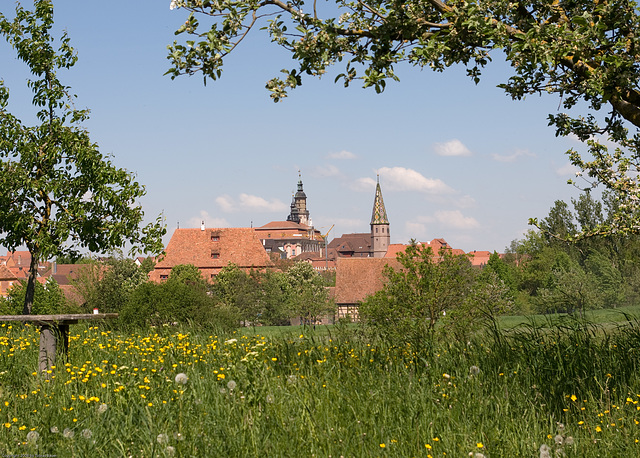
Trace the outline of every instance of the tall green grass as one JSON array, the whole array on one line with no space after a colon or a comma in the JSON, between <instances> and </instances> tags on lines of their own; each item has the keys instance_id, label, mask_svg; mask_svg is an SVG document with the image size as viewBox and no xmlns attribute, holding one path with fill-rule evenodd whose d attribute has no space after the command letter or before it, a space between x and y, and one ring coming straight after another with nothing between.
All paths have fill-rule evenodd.
<instances>
[{"instance_id":1,"label":"tall green grass","mask_svg":"<svg viewBox=\"0 0 640 458\"><path fill-rule=\"evenodd\" d=\"M425 341L419 347L364 339L352 328L272 329L267 337L256 328L224 336L208 335L189 329L160 328L132 334L79 325L73 328L68 362L60 361L48 378L33 372L37 366L38 331L31 326L0 326L0 451L4 454L54 454L58 456L430 456L459 457L478 452L486 456L538 456L542 444L571 456L634 456L639 452L640 389L637 362L640 345L640 325L634 320L607 327L580 320L527 323L504 332L479 334L470 342ZM189 378L184 385L175 380L183 372Z\"/></svg>"}]
</instances>

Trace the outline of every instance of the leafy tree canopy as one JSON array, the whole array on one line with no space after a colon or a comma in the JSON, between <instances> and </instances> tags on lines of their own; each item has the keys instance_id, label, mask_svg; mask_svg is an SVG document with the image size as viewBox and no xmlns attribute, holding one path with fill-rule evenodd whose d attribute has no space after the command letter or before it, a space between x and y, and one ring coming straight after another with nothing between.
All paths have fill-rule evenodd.
<instances>
[{"instance_id":1,"label":"leafy tree canopy","mask_svg":"<svg viewBox=\"0 0 640 458\"><path fill-rule=\"evenodd\" d=\"M283 76L268 81L267 88L276 102L286 96L287 91L302 84L303 75L319 77L336 63L344 68L336 79L346 86L357 80L379 92L383 91L387 80L398 80L394 69L402 62L439 71L456 64L466 65L468 75L477 83L484 69L501 50L512 69L500 86L514 99L524 99L527 95L551 93L560 97L563 109L568 111L578 105L585 115L571 115L566 112L551 114L548 119L558 135L572 134L587 143L588 156L569 150L570 159L585 180L574 183L585 189L601 186L612 191L619 204L612 220L572 234L558 235L571 240L593 235L640 231L640 185L636 177L640 169L640 135L636 132L640 124L639 10L636 2L627 0L528 0L516 1L494 0L412 0L337 0L324 2L296 0L172 0L171 8L183 8L191 13L175 34L189 36L184 42L174 42L169 48L170 74L173 79L179 75L200 73L213 80L221 76L224 60L255 27L265 29L273 43L289 51L296 62L294 68L282 70ZM612 152L603 140L613 141ZM208 24L201 24L198 18L205 18Z\"/></svg>"},{"instance_id":2,"label":"leafy tree canopy","mask_svg":"<svg viewBox=\"0 0 640 458\"><path fill-rule=\"evenodd\" d=\"M144 213L138 201L146 192L128 171L115 167L100 151L81 124L88 117L88 111L75 109L68 88L58 79L57 70L72 68L77 58L66 34L56 43L50 33L53 22L53 7L51 1L39 0L34 3L34 11L27 11L17 4L14 19L9 19L0 12L0 35L15 49L18 59L27 65L33 77L26 84L31 88L39 125L27 126L8 111L9 90L0 79L0 242L11 250L25 244L31 254L31 264L23 313L30 313L38 261L65 254L74 253L79 248L87 248L93 252L102 252L131 243L134 251L160 252L163 248L161 238L165 230L160 220L141 228Z\"/></svg>"}]
</instances>

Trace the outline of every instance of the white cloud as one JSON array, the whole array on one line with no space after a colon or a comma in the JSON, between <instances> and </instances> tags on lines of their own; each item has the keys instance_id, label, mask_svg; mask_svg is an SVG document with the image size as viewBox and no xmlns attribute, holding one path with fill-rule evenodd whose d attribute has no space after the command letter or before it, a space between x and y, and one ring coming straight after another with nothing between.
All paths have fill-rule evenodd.
<instances>
[{"instance_id":1,"label":"white cloud","mask_svg":"<svg viewBox=\"0 0 640 458\"><path fill-rule=\"evenodd\" d=\"M415 170L401 167L383 167L378 170L384 190L397 191L415 191L430 194L447 194L455 191L439 179L435 179L427 178ZM371 182L375 183L371 178Z\"/></svg>"},{"instance_id":2,"label":"white cloud","mask_svg":"<svg viewBox=\"0 0 640 458\"><path fill-rule=\"evenodd\" d=\"M206 227L211 228L221 228L230 226L229 222L224 218L217 218L211 217L207 211L201 209L199 216L190 218L187 223L188 223L189 227L195 228L201 226L202 221L204 221Z\"/></svg>"},{"instance_id":3,"label":"white cloud","mask_svg":"<svg viewBox=\"0 0 640 458\"><path fill-rule=\"evenodd\" d=\"M409 239L413 239L418 240L427 236L427 229L425 224L419 222L415 222L407 221L405 224L405 233L409 235Z\"/></svg>"},{"instance_id":4,"label":"white cloud","mask_svg":"<svg viewBox=\"0 0 640 458\"><path fill-rule=\"evenodd\" d=\"M248 210L262 212L275 212L286 211L289 207L284 203L277 199L267 200L261 197L243 193L239 195L237 200L227 195L219 196L215 200L219 207L225 212L248 211Z\"/></svg>"},{"instance_id":5,"label":"white cloud","mask_svg":"<svg viewBox=\"0 0 640 458\"><path fill-rule=\"evenodd\" d=\"M220 196L215 199L216 203L220 206L223 212L232 212L234 209L234 204L233 200L230 196L226 195L222 195L224 196Z\"/></svg>"},{"instance_id":6,"label":"white cloud","mask_svg":"<svg viewBox=\"0 0 640 458\"><path fill-rule=\"evenodd\" d=\"M556 169L555 173L560 176L565 176L569 175L573 176L577 175L575 174L581 170L579 168L570 163L567 163L562 166Z\"/></svg>"},{"instance_id":7,"label":"white cloud","mask_svg":"<svg viewBox=\"0 0 640 458\"><path fill-rule=\"evenodd\" d=\"M460 211L456 210L444 210L442 211L437 211L435 214L436 219L442 224L446 226L458 229L472 229L477 228L480 226L477 220L472 217L465 217Z\"/></svg>"},{"instance_id":8,"label":"white cloud","mask_svg":"<svg viewBox=\"0 0 640 458\"><path fill-rule=\"evenodd\" d=\"M351 183L351 188L356 191L366 191L368 192L375 188L376 184L375 180L369 177L365 177L363 178L359 178Z\"/></svg>"},{"instance_id":9,"label":"white cloud","mask_svg":"<svg viewBox=\"0 0 640 458\"><path fill-rule=\"evenodd\" d=\"M435 143L433 147L436 153L441 156L471 156L472 152L460 141L458 139L454 139L447 142L441 143Z\"/></svg>"},{"instance_id":10,"label":"white cloud","mask_svg":"<svg viewBox=\"0 0 640 458\"><path fill-rule=\"evenodd\" d=\"M314 175L324 178L337 177L342 175L341 171L335 166L330 164L325 166L316 166L314 169Z\"/></svg>"},{"instance_id":11,"label":"white cloud","mask_svg":"<svg viewBox=\"0 0 640 458\"><path fill-rule=\"evenodd\" d=\"M525 157L534 157L536 155L527 150L516 150L513 154L507 155L500 155L496 153L492 153L491 156L495 161L508 163L515 162L518 158Z\"/></svg>"},{"instance_id":12,"label":"white cloud","mask_svg":"<svg viewBox=\"0 0 640 458\"><path fill-rule=\"evenodd\" d=\"M357 157L354 153L344 150L343 150L339 152L334 152L327 154L327 158L334 159L338 159L342 160L349 159L354 159Z\"/></svg>"},{"instance_id":13,"label":"white cloud","mask_svg":"<svg viewBox=\"0 0 640 458\"><path fill-rule=\"evenodd\" d=\"M272 212L285 211L289 208L287 205L281 201L277 199L273 199L269 201L263 198L256 196L246 194L242 193L239 197L241 207L244 209L250 209L260 211Z\"/></svg>"}]
</instances>

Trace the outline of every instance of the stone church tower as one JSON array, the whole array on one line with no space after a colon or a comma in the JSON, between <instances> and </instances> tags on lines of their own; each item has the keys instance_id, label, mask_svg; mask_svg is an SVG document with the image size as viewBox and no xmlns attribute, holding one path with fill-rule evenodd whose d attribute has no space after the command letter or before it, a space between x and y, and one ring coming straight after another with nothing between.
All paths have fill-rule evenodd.
<instances>
[{"instance_id":1,"label":"stone church tower","mask_svg":"<svg viewBox=\"0 0 640 458\"><path fill-rule=\"evenodd\" d=\"M299 173L299 180L297 186L297 191L292 199L291 210L287 220L309 226L312 226L309 211L307 208L306 199L306 195L303 190L303 184Z\"/></svg>"},{"instance_id":2,"label":"stone church tower","mask_svg":"<svg viewBox=\"0 0 640 458\"><path fill-rule=\"evenodd\" d=\"M371 248L373 257L384 257L387 251L390 241L389 223L386 212L382 196L380 184L378 176L374 203L371 222L370 224L371 230Z\"/></svg>"}]
</instances>

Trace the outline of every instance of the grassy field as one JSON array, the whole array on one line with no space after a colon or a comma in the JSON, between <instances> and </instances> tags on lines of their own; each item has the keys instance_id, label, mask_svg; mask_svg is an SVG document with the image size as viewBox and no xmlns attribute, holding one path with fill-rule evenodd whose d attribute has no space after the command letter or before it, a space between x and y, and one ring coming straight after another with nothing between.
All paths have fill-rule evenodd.
<instances>
[{"instance_id":1,"label":"grassy field","mask_svg":"<svg viewBox=\"0 0 640 458\"><path fill-rule=\"evenodd\" d=\"M419 348L398 344L362 340L350 329L256 328L221 337L186 329L164 328L128 334L95 327L72 326L69 361L60 361L47 378L36 373L39 332L31 326L0 324L0 453L6 455L107 456L293 456L399 456L449 457L474 456L553 456L559 450L567 456L637 456L640 452L640 383L637 364L640 348L640 326L635 322L601 325L564 319L561 324L538 326L530 320L499 334L480 335L471 342L426 342Z\"/></svg>"}]
</instances>

